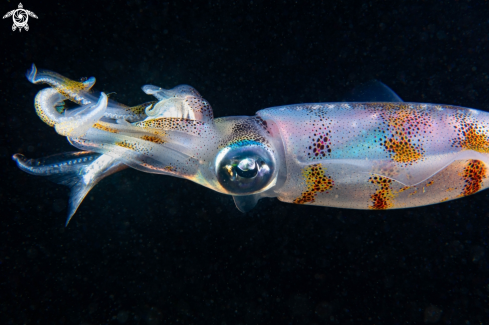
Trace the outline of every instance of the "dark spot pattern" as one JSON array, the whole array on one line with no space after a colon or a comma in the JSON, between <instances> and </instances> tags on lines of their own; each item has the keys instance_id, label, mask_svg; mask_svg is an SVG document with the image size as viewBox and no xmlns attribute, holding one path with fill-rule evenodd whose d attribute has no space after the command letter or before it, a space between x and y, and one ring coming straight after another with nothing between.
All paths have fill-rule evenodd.
<instances>
[{"instance_id":1,"label":"dark spot pattern","mask_svg":"<svg viewBox=\"0 0 489 325\"><path fill-rule=\"evenodd\" d=\"M175 118L162 117L153 119L150 120L142 121L135 123L136 126L144 128L148 128L168 130L182 131L196 135L201 135L201 133L205 132L206 128L205 129L206 124L203 122L198 120L194 120L179 118Z\"/></svg>"},{"instance_id":2,"label":"dark spot pattern","mask_svg":"<svg viewBox=\"0 0 489 325\"><path fill-rule=\"evenodd\" d=\"M294 200L294 203L299 204L311 203L315 202L315 198L318 193L322 193L334 187L334 182L330 176L326 176L325 171L320 163L312 165L306 166L302 172L302 175L306 183L307 190L302 193L300 197Z\"/></svg>"},{"instance_id":3,"label":"dark spot pattern","mask_svg":"<svg viewBox=\"0 0 489 325\"><path fill-rule=\"evenodd\" d=\"M247 144L252 144L253 142L257 142L271 148L270 144L267 139L263 136L260 131L267 123L260 118L258 119L255 117L250 117L250 118L239 120L232 126L230 135L223 138L219 143L219 148L223 148L229 146L239 146Z\"/></svg>"},{"instance_id":4,"label":"dark spot pattern","mask_svg":"<svg viewBox=\"0 0 489 325\"><path fill-rule=\"evenodd\" d=\"M452 139L452 147L457 148L461 148L469 150L472 150L483 153L489 153L489 132L487 127L479 123L470 120L466 114L461 113L456 115L456 118L459 125L453 125L457 133L457 137L454 139Z\"/></svg>"},{"instance_id":5,"label":"dark spot pattern","mask_svg":"<svg viewBox=\"0 0 489 325\"><path fill-rule=\"evenodd\" d=\"M425 136L426 132L431 133L431 131L425 131L432 127L432 117L429 111L424 109L421 105L414 105L412 109L406 103L374 103L368 105L375 105L378 107L380 116L383 120L382 124L376 131L379 135L378 144L389 153L392 160L405 166L411 165L421 160L425 153L424 149L421 142Z\"/></svg>"},{"instance_id":6,"label":"dark spot pattern","mask_svg":"<svg viewBox=\"0 0 489 325\"><path fill-rule=\"evenodd\" d=\"M392 190L391 186L392 180L388 178L380 176L371 176L368 181L373 184L379 185L380 187L375 193L371 195L371 204L368 209L379 210L383 210L388 209L393 207L393 199L395 196Z\"/></svg>"},{"instance_id":7,"label":"dark spot pattern","mask_svg":"<svg viewBox=\"0 0 489 325\"><path fill-rule=\"evenodd\" d=\"M463 178L465 182L465 185L463 190L459 197L462 197L474 194L475 193L482 189L483 185L483 181L487 176L487 172L485 164L479 160L469 160L463 172Z\"/></svg>"}]
</instances>

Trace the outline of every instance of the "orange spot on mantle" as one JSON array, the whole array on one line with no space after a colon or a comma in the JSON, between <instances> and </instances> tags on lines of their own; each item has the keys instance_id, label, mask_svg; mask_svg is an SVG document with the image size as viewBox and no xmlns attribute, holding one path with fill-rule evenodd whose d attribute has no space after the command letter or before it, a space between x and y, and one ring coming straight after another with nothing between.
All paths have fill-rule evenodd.
<instances>
[{"instance_id":1,"label":"orange spot on mantle","mask_svg":"<svg viewBox=\"0 0 489 325\"><path fill-rule=\"evenodd\" d=\"M467 196L473 194L477 192L482 188L483 184L483 179L487 178L487 173L485 164L481 161L477 160L469 160L469 161L464 169L463 176L465 181L465 185L463 190L459 197Z\"/></svg>"},{"instance_id":2,"label":"orange spot on mantle","mask_svg":"<svg viewBox=\"0 0 489 325\"><path fill-rule=\"evenodd\" d=\"M421 154L419 149L418 149L407 140L403 135L400 139L393 138L387 139L389 140L384 141L384 145L387 151L393 153L392 158L395 161L401 163L409 163L414 162L422 158L422 154Z\"/></svg>"},{"instance_id":3,"label":"orange spot on mantle","mask_svg":"<svg viewBox=\"0 0 489 325\"><path fill-rule=\"evenodd\" d=\"M299 204L311 203L315 202L315 198L317 195L317 193L321 193L332 188L334 184L333 180L330 177L326 176L321 164L313 164L305 167L302 173L306 183L307 189L306 191L302 193L300 197L294 200L294 203Z\"/></svg>"},{"instance_id":4,"label":"orange spot on mantle","mask_svg":"<svg viewBox=\"0 0 489 325\"><path fill-rule=\"evenodd\" d=\"M368 209L379 210L383 210L388 209L393 207L392 199L396 196L395 195L391 188L392 180L388 178L380 176L373 176L368 179L369 183L380 185L380 189L378 189L375 193L371 195L372 204Z\"/></svg>"},{"instance_id":5,"label":"orange spot on mantle","mask_svg":"<svg viewBox=\"0 0 489 325\"><path fill-rule=\"evenodd\" d=\"M489 153L489 144L488 137L484 134L474 128L474 126L470 125L464 134L465 136L464 140L461 141L460 144L463 148L483 153Z\"/></svg>"}]
</instances>

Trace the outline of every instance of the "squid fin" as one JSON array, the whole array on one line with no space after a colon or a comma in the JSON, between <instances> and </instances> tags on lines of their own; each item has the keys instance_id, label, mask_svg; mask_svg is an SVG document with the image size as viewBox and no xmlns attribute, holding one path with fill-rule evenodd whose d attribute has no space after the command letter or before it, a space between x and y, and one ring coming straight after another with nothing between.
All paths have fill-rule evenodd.
<instances>
[{"instance_id":1,"label":"squid fin","mask_svg":"<svg viewBox=\"0 0 489 325\"><path fill-rule=\"evenodd\" d=\"M391 89L383 83L377 80L371 80L354 88L346 97L344 101L351 102L403 102L403 100Z\"/></svg>"}]
</instances>

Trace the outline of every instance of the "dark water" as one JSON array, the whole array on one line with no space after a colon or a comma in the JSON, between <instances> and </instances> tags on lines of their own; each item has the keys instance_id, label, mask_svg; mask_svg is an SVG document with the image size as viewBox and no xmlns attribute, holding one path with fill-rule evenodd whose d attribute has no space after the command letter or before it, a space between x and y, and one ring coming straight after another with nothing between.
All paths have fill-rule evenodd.
<instances>
[{"instance_id":1,"label":"dark water","mask_svg":"<svg viewBox=\"0 0 489 325\"><path fill-rule=\"evenodd\" d=\"M246 216L236 209L231 197L213 192L189 181L126 170L104 180L90 192L69 226L65 228L67 188L18 171L10 155L20 152L32 158L73 150L66 140L42 122L33 111L33 98L41 87L30 84L23 75L32 62L72 78L96 76L98 89L117 93L114 99L130 105L149 100L139 87L150 82L167 88L184 83L194 86L212 104L215 116L250 115L262 108L293 103L334 101L356 84L376 78L390 86L406 101L434 102L489 109L489 3L485 1L327 1L323 4L293 1L272 5L264 1L178 1L172 2L146 1L66 2L23 1L24 8L33 11L39 18L29 18L30 31L11 32L12 18L1 20L0 100L1 106L0 158L2 162L0 244L0 324L421 324L489 324L489 272L487 191L459 200L422 208L380 212L290 205L273 199L264 199ZM1 2L2 14L17 8L18 2Z\"/></svg>"}]
</instances>

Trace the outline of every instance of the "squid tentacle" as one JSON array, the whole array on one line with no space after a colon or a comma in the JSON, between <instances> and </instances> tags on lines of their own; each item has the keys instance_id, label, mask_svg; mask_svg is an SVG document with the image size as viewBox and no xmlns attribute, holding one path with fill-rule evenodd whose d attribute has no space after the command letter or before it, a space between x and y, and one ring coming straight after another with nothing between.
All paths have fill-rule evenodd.
<instances>
[{"instance_id":1,"label":"squid tentacle","mask_svg":"<svg viewBox=\"0 0 489 325\"><path fill-rule=\"evenodd\" d=\"M61 135L76 138L83 136L104 114L107 108L107 104L108 98L105 93L101 93L99 100L96 104L91 104L85 105L85 108L82 107L79 113L74 116L64 117L64 116L59 118L59 122L55 126L56 132Z\"/></svg>"},{"instance_id":2,"label":"squid tentacle","mask_svg":"<svg viewBox=\"0 0 489 325\"><path fill-rule=\"evenodd\" d=\"M82 105L94 104L100 99L100 93L92 90L92 88L95 83L95 78L91 77L82 82L78 82L65 77L57 73L47 70L38 70L33 63L31 69L27 71L26 76L29 81L35 84L47 84L59 93L59 97L55 97L50 93L43 93L52 100L55 100L55 103L43 101L45 105L62 105L62 101L69 100ZM146 116L145 109L153 107L156 103L155 101L145 103L131 107L114 101L109 99L107 104L107 108L103 117L114 120L123 119L132 122L143 120ZM53 121L49 122L49 115L42 119L49 125L54 126ZM44 112L51 110L51 108L43 107Z\"/></svg>"},{"instance_id":3,"label":"squid tentacle","mask_svg":"<svg viewBox=\"0 0 489 325\"><path fill-rule=\"evenodd\" d=\"M149 119L165 117L207 121L211 121L213 118L213 113L210 104L193 87L186 85L180 85L170 89L163 89L157 86L151 85L146 85L141 88L146 94L155 96L159 101L156 105L147 108L145 111Z\"/></svg>"},{"instance_id":4,"label":"squid tentacle","mask_svg":"<svg viewBox=\"0 0 489 325\"><path fill-rule=\"evenodd\" d=\"M102 92L97 103L84 105L71 112L67 111L63 114L59 113L56 108L59 104L65 100L66 98L53 88L46 88L39 92L35 99L35 105L38 116L47 124L55 127L57 133L61 135L76 138L84 135L104 114L107 107L107 101L108 99L105 93Z\"/></svg>"},{"instance_id":5,"label":"squid tentacle","mask_svg":"<svg viewBox=\"0 0 489 325\"><path fill-rule=\"evenodd\" d=\"M36 66L32 63L31 69L27 71L26 76L29 81L34 84L45 83L58 91L62 95L76 103L84 105L90 103L91 100L82 95L87 92L92 88L96 81L95 77L91 77L82 82L73 81L55 72L47 70L38 70Z\"/></svg>"},{"instance_id":6,"label":"squid tentacle","mask_svg":"<svg viewBox=\"0 0 489 325\"><path fill-rule=\"evenodd\" d=\"M67 186L71 189L70 198L68 208L68 216L65 225L67 226L73 216L81 203L90 190L102 179L128 167L119 160L110 156L87 151L78 151L59 154L39 159L26 159L22 154L16 154L12 157L20 169L32 175L41 176L45 176L53 182Z\"/></svg>"}]
</instances>

